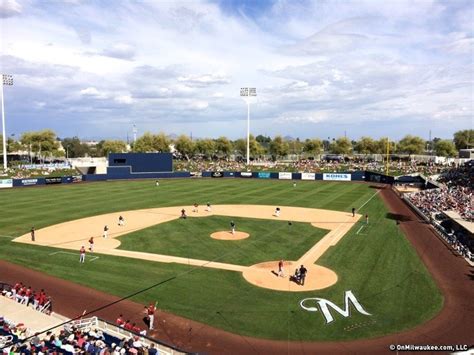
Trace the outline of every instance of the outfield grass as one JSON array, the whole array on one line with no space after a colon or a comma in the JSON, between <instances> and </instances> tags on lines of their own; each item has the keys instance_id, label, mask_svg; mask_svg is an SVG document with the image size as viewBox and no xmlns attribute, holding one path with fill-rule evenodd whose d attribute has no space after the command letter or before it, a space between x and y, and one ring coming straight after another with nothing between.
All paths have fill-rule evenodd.
<instances>
[{"instance_id":1,"label":"outfield grass","mask_svg":"<svg viewBox=\"0 0 474 355\"><path fill-rule=\"evenodd\" d=\"M370 224L357 232L363 224L359 223L334 247L329 249L317 263L337 271L339 279L335 285L325 290L300 293L277 292L250 285L236 272L174 264L165 264L101 255L99 259L80 268L76 256L67 254L47 255L56 249L11 243L8 236L17 236L27 232L33 224L38 228L64 221L108 212L153 207L198 203L227 204L235 203L296 206L349 211L364 204L377 191L364 184L353 183L299 182L295 189L290 182L277 181L218 179L216 180L165 180L158 188L150 181L96 183L38 188L0 190L2 205L0 212L0 257L10 261L119 296L123 296L163 281L160 285L133 298L143 303L159 299L159 308L239 334L282 340L343 340L372 337L396 332L413 327L433 317L442 307L443 299L433 280L393 220L387 218L387 211L382 201L376 196L359 212L370 214ZM335 313L335 321L327 325L319 312L308 312L301 309L298 302L305 297L321 297L343 306L344 293L351 290L371 316L365 316L355 312L347 319ZM202 244L201 240L193 240L184 247L170 240L156 247L183 253L191 253ZM274 261L278 249L272 249L265 243L255 248L246 248L244 253L257 261L264 253ZM212 218L194 219L199 225L199 234L220 220ZM230 249L228 254L244 265L251 262L237 247L234 254ZM143 231L144 235L166 227L168 223ZM357 323L364 325L350 332L344 328ZM308 226L315 233L307 239L317 239L320 230ZM288 252L288 241L282 241L282 251ZM249 229L258 228L249 220L238 225L248 223ZM147 238L135 233L137 238L145 244Z\"/></svg>"},{"instance_id":2,"label":"outfield grass","mask_svg":"<svg viewBox=\"0 0 474 355\"><path fill-rule=\"evenodd\" d=\"M239 240L217 240L210 237L211 233L228 229L230 218L221 216L211 216L213 217L180 219L150 227L118 238L121 242L120 249L138 251L228 263L248 266L262 262L282 259L287 260L297 260L329 231L313 227L308 223L299 223L293 222L290 226L288 222L246 218L231 218L236 224L238 231L250 233L250 238Z\"/></svg>"}]
</instances>

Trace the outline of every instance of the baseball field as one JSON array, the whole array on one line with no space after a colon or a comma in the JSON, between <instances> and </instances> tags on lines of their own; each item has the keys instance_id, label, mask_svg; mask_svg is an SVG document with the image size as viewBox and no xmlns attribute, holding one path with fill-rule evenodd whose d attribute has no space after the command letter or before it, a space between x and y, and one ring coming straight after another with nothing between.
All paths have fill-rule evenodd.
<instances>
[{"instance_id":1,"label":"baseball field","mask_svg":"<svg viewBox=\"0 0 474 355\"><path fill-rule=\"evenodd\" d=\"M120 297L136 293L132 300L143 304L157 300L161 310L237 334L274 340L327 341L372 338L413 328L435 317L443 307L443 298L436 284L396 222L400 217L389 212L380 196L378 187L362 183L298 181L296 186L284 181L227 179L202 179L198 180L163 180L158 187L151 181L124 181L53 186L45 188L25 188L0 191L0 258L39 271ZM339 312L330 307L332 322L320 311L310 311L316 306L314 298L326 300L343 310ZM297 285L288 278L303 261L308 271L305 286ZM78 247L85 245L92 235L95 239L95 252L87 254L85 264L79 264ZM245 232L248 238L232 240L229 221L234 221L238 232ZM345 305L346 291L350 291L360 306ZM284 259L285 277L277 277L279 259ZM210 238L214 232L229 233L229 238L220 239ZM29 229L36 227L36 242L29 243ZM126 222L124 227L117 226L117 215L124 215ZM107 239L102 238L102 231L106 223L111 229ZM179 218L182 207L186 209L188 219ZM272 216L275 207L281 207L280 217ZM193 203L199 203L199 212L192 212ZM205 211L206 202L211 202L212 212ZM353 206L358 213L354 218L351 212Z\"/></svg>"}]
</instances>

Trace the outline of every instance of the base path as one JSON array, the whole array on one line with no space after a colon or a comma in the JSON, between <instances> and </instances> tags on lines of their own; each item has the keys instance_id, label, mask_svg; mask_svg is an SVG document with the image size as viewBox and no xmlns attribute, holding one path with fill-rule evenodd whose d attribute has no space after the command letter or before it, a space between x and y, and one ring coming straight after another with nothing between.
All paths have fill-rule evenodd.
<instances>
[{"instance_id":1,"label":"base path","mask_svg":"<svg viewBox=\"0 0 474 355\"><path fill-rule=\"evenodd\" d=\"M174 263L222 269L241 272L247 281L257 286L283 291L305 291L322 289L330 286L337 282L337 276L335 272L325 267L314 265L320 256L339 241L362 216L357 214L353 217L351 213L336 211L298 207L280 206L281 211L279 217L273 216L276 206L256 205L214 205L211 213L202 208L197 212L193 212L193 206L180 206L117 212L70 221L40 229L36 231L36 241L32 243L30 234L22 235L13 241L18 242L75 250L77 253L81 246L88 246L89 237L94 237L94 255L103 254L160 262ZM309 223L316 227L328 230L327 234L298 260L289 262L292 268L303 264L308 270L306 282L303 286L279 280L275 281L275 277L266 265L275 265L275 260L247 267L245 266L157 254L116 249L121 244L117 237L159 224L178 219L184 208L188 218L213 216L213 215L234 217L277 220ZM235 237L227 231L210 236L217 239L235 240L247 238L249 234L236 231ZM109 228L107 239L102 236L104 226ZM125 219L125 225L118 225L119 215Z\"/></svg>"}]
</instances>

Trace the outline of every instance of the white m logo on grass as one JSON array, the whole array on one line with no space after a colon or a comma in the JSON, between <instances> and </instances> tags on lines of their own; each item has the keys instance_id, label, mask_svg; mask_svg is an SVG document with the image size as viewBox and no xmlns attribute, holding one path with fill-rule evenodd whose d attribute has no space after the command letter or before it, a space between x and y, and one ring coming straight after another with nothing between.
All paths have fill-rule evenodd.
<instances>
[{"instance_id":1,"label":"white m logo on grass","mask_svg":"<svg viewBox=\"0 0 474 355\"><path fill-rule=\"evenodd\" d=\"M351 290L345 292L345 302L344 309L339 308L338 306L331 302L325 299L319 298L307 298L300 301L300 306L304 309L311 312L317 312L319 307L324 316L326 320L326 324L331 323L334 319L329 309L329 307L340 314L345 317L350 317L351 305L354 306L357 311L365 315L371 315L370 313L366 312L354 295ZM306 305L309 301L314 301L317 305L312 307Z\"/></svg>"}]
</instances>

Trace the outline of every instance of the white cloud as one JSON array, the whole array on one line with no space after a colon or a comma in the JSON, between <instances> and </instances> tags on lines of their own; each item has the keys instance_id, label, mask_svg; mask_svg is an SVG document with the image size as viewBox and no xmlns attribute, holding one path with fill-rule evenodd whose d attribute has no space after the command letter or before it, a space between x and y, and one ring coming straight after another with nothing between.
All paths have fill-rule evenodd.
<instances>
[{"instance_id":1,"label":"white cloud","mask_svg":"<svg viewBox=\"0 0 474 355\"><path fill-rule=\"evenodd\" d=\"M101 51L100 54L101 55L114 58L126 60L131 60L134 58L135 54L135 48L132 46L128 44L122 43L117 43L112 46Z\"/></svg>"},{"instance_id":2,"label":"white cloud","mask_svg":"<svg viewBox=\"0 0 474 355\"><path fill-rule=\"evenodd\" d=\"M117 102L122 104L126 104L128 105L133 103L134 101L130 95L119 95L121 96L117 96L113 99Z\"/></svg>"},{"instance_id":3,"label":"white cloud","mask_svg":"<svg viewBox=\"0 0 474 355\"><path fill-rule=\"evenodd\" d=\"M187 132L196 125L204 135L245 135L245 125L230 132L223 127L246 118L246 107L238 95L241 86L257 86L258 96L251 109L254 133L276 132L275 121L284 135L303 136L332 135L340 124L356 130L376 120L384 121L373 130L380 133L387 127L403 121L396 129L410 129L409 117L426 124L416 129L422 130L433 120L445 135L472 122L473 73L472 62L472 7L432 1L412 2L383 2L360 0L356 2L279 1L256 17L251 13L223 11L217 3L204 0L199 2L122 2L120 7L79 0L75 6L61 2L49 7L45 2L25 2L22 7L15 1L1 2L0 15L7 5L23 16L11 16L2 36L2 67L15 75L15 87L9 91L9 110L17 110L17 131L39 117L55 117L58 127L66 127L71 115L85 123L73 133L88 129L98 135L110 133L103 129L104 122L139 122L142 130L155 130L157 116L167 134ZM43 103L41 115L38 104L27 106L25 102Z\"/></svg>"},{"instance_id":4,"label":"white cloud","mask_svg":"<svg viewBox=\"0 0 474 355\"><path fill-rule=\"evenodd\" d=\"M206 86L220 84L228 84L230 81L226 75L222 74L206 74L198 75L192 74L190 75L182 76L178 77L178 81L183 82L189 85L196 86Z\"/></svg>"},{"instance_id":5,"label":"white cloud","mask_svg":"<svg viewBox=\"0 0 474 355\"><path fill-rule=\"evenodd\" d=\"M4 0L0 1L0 18L6 18L16 16L22 13L22 6L15 0Z\"/></svg>"},{"instance_id":6,"label":"white cloud","mask_svg":"<svg viewBox=\"0 0 474 355\"><path fill-rule=\"evenodd\" d=\"M99 91L97 88L93 87L88 87L88 88L80 90L80 93L82 96L96 98L100 99L104 99L108 97L109 96L104 93Z\"/></svg>"}]
</instances>

